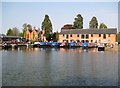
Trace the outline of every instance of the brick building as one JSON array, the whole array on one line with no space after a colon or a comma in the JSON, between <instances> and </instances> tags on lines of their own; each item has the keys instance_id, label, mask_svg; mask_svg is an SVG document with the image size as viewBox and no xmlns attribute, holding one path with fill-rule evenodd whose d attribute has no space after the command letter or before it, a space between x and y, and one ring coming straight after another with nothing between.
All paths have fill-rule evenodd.
<instances>
[{"instance_id":1,"label":"brick building","mask_svg":"<svg viewBox=\"0 0 120 88\"><path fill-rule=\"evenodd\" d=\"M73 41L78 42L82 42L97 43L108 43L115 44L116 40L117 28L110 28L112 29L108 28L106 29L62 29L59 35L59 42L68 41L68 42Z\"/></svg>"},{"instance_id":2,"label":"brick building","mask_svg":"<svg viewBox=\"0 0 120 88\"><path fill-rule=\"evenodd\" d=\"M37 30L34 26L32 30L31 28L29 31L28 27L25 33L25 36L24 37L28 40L37 41L41 40L42 41L46 41L46 36L44 35L44 31ZM39 35L40 35L40 36L39 37Z\"/></svg>"}]
</instances>

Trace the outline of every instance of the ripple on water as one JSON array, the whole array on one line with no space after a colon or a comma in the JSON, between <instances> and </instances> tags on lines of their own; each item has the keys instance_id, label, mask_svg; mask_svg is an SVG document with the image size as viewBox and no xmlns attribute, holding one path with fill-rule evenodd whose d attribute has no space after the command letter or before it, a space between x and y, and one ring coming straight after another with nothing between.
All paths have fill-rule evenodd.
<instances>
[{"instance_id":1,"label":"ripple on water","mask_svg":"<svg viewBox=\"0 0 120 88\"><path fill-rule=\"evenodd\" d=\"M37 48L39 49L30 49L17 51L17 50L2 51L3 69L3 81L2 79L3 86L116 86L118 82L118 69L117 71L118 65L118 53L116 52L109 52L107 51L103 52L99 52L95 49L91 49L87 51L83 51L83 50L78 48L76 49L46 49L41 49Z\"/></svg>"}]
</instances>

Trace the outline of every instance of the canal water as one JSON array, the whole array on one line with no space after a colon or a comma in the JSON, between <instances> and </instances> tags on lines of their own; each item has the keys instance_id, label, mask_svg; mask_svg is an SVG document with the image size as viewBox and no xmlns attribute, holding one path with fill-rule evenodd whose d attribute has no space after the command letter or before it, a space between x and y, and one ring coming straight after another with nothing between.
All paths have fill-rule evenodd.
<instances>
[{"instance_id":1,"label":"canal water","mask_svg":"<svg viewBox=\"0 0 120 88\"><path fill-rule=\"evenodd\" d=\"M61 49L49 48L25 48L27 49L22 48L24 49L12 50L1 50L2 52L2 85L5 86L117 86L118 84L118 52L104 51L97 51L97 49L82 50L81 48L71 49L67 49L59 48Z\"/></svg>"}]
</instances>

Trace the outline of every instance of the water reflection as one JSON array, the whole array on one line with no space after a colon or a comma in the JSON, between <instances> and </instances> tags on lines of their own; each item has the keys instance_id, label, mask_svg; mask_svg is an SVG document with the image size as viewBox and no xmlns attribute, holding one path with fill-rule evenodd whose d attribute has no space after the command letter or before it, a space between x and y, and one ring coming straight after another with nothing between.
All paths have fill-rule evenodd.
<instances>
[{"instance_id":1,"label":"water reflection","mask_svg":"<svg viewBox=\"0 0 120 88\"><path fill-rule=\"evenodd\" d=\"M118 52L107 52L109 51L102 52L98 52L96 48L91 49L87 50L83 50L80 48L73 48L69 49L61 48L18 48L20 49L4 50L2 51L3 57L2 56L3 66L3 85L6 86L97 86L113 86L117 85L118 79Z\"/></svg>"},{"instance_id":2,"label":"water reflection","mask_svg":"<svg viewBox=\"0 0 120 88\"><path fill-rule=\"evenodd\" d=\"M81 48L30 48L24 47L20 47L16 49L12 48L5 49L6 50L9 51L27 51L25 52L32 51L49 51L47 50L52 51L57 51L68 52L72 52L70 51L78 53L79 52L102 52L100 53L109 52L114 52L118 53L119 52L119 48L118 51L110 50L102 51L98 51L98 49L96 48L83 49ZM4 51L4 48L3 50L1 51Z\"/></svg>"}]
</instances>

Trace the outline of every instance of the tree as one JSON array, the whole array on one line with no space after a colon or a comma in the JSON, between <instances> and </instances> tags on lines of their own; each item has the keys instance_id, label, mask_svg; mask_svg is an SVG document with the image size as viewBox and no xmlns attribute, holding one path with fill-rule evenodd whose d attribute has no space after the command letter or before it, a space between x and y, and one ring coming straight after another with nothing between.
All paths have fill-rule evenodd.
<instances>
[{"instance_id":1,"label":"tree","mask_svg":"<svg viewBox=\"0 0 120 88\"><path fill-rule=\"evenodd\" d=\"M22 30L21 36L23 37L27 36L25 35L26 33L28 27L28 30L32 30L32 26L30 24L24 23L22 27L23 27L23 32Z\"/></svg>"},{"instance_id":2,"label":"tree","mask_svg":"<svg viewBox=\"0 0 120 88\"><path fill-rule=\"evenodd\" d=\"M56 41L55 39L56 43L59 39L59 34L60 33L56 32Z\"/></svg>"},{"instance_id":3,"label":"tree","mask_svg":"<svg viewBox=\"0 0 120 88\"><path fill-rule=\"evenodd\" d=\"M41 32L39 27L38 29L38 33L39 31L38 35L38 39L41 40Z\"/></svg>"},{"instance_id":4,"label":"tree","mask_svg":"<svg viewBox=\"0 0 120 88\"><path fill-rule=\"evenodd\" d=\"M15 36L19 36L20 32L19 31L15 26L13 29L13 35Z\"/></svg>"},{"instance_id":5,"label":"tree","mask_svg":"<svg viewBox=\"0 0 120 88\"><path fill-rule=\"evenodd\" d=\"M79 14L78 14L76 19L75 17L75 21L73 23L73 27L76 29L82 29L83 27L83 17Z\"/></svg>"},{"instance_id":6,"label":"tree","mask_svg":"<svg viewBox=\"0 0 120 88\"><path fill-rule=\"evenodd\" d=\"M14 34L13 35L13 30L11 29L9 29L6 34L8 36L13 36Z\"/></svg>"},{"instance_id":7,"label":"tree","mask_svg":"<svg viewBox=\"0 0 120 88\"><path fill-rule=\"evenodd\" d=\"M40 41L41 39L41 33L39 31L38 38Z\"/></svg>"},{"instance_id":8,"label":"tree","mask_svg":"<svg viewBox=\"0 0 120 88\"><path fill-rule=\"evenodd\" d=\"M120 33L118 33L117 36L117 41L119 45L120 43Z\"/></svg>"},{"instance_id":9,"label":"tree","mask_svg":"<svg viewBox=\"0 0 120 88\"><path fill-rule=\"evenodd\" d=\"M59 36L58 32L54 32L52 37L54 42L57 42L59 38Z\"/></svg>"},{"instance_id":10,"label":"tree","mask_svg":"<svg viewBox=\"0 0 120 88\"><path fill-rule=\"evenodd\" d=\"M11 36L19 36L20 34L19 30L15 27L13 28L8 30L6 35Z\"/></svg>"},{"instance_id":11,"label":"tree","mask_svg":"<svg viewBox=\"0 0 120 88\"><path fill-rule=\"evenodd\" d=\"M47 34L46 36L46 40L51 41L52 39L52 34Z\"/></svg>"},{"instance_id":12,"label":"tree","mask_svg":"<svg viewBox=\"0 0 120 88\"><path fill-rule=\"evenodd\" d=\"M52 30L53 30L51 21L50 20L48 15L45 15L45 17L42 23L42 27L41 27L43 31L44 29L46 38L50 39L48 37L50 33L51 35Z\"/></svg>"},{"instance_id":13,"label":"tree","mask_svg":"<svg viewBox=\"0 0 120 88\"><path fill-rule=\"evenodd\" d=\"M99 29L103 29L108 27L103 23L101 23L99 27Z\"/></svg>"},{"instance_id":14,"label":"tree","mask_svg":"<svg viewBox=\"0 0 120 88\"><path fill-rule=\"evenodd\" d=\"M19 36L24 37L24 34L21 32L19 35Z\"/></svg>"},{"instance_id":15,"label":"tree","mask_svg":"<svg viewBox=\"0 0 120 88\"><path fill-rule=\"evenodd\" d=\"M98 27L98 22L96 17L93 17L90 22L89 24L89 28L92 29L97 29Z\"/></svg>"},{"instance_id":16,"label":"tree","mask_svg":"<svg viewBox=\"0 0 120 88\"><path fill-rule=\"evenodd\" d=\"M23 28L27 30L27 23L24 23L23 26Z\"/></svg>"},{"instance_id":17,"label":"tree","mask_svg":"<svg viewBox=\"0 0 120 88\"><path fill-rule=\"evenodd\" d=\"M25 34L27 30L27 23L24 23L23 26L22 38L23 37L27 36Z\"/></svg>"},{"instance_id":18,"label":"tree","mask_svg":"<svg viewBox=\"0 0 120 88\"><path fill-rule=\"evenodd\" d=\"M27 24L28 30L32 30L32 26L29 24Z\"/></svg>"},{"instance_id":19,"label":"tree","mask_svg":"<svg viewBox=\"0 0 120 88\"><path fill-rule=\"evenodd\" d=\"M19 36L24 37L25 37L25 32L26 32L23 28L23 30L19 35Z\"/></svg>"}]
</instances>

